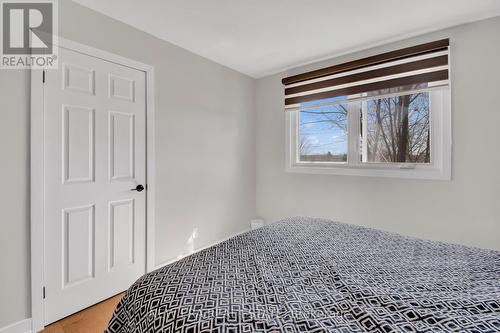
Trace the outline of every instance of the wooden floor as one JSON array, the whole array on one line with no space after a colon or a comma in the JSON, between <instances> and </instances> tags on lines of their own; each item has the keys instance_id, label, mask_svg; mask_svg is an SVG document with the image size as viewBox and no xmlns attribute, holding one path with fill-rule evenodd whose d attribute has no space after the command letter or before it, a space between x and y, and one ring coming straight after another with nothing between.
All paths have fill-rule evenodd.
<instances>
[{"instance_id":1,"label":"wooden floor","mask_svg":"<svg viewBox=\"0 0 500 333\"><path fill-rule=\"evenodd\" d=\"M102 333L106 328L116 306L125 293L122 293L95 305L56 322L46 327L41 333Z\"/></svg>"}]
</instances>

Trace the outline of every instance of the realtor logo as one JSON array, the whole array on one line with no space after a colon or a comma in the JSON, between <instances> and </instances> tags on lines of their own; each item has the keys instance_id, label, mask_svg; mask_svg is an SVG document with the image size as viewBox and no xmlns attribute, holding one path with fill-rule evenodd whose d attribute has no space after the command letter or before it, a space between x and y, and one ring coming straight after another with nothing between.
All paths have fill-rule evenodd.
<instances>
[{"instance_id":1,"label":"realtor logo","mask_svg":"<svg viewBox=\"0 0 500 333\"><path fill-rule=\"evenodd\" d=\"M57 67L57 59L55 43L57 22L55 1L35 1L30 2L18 1L2 1L1 6L2 31L1 35L2 39L1 43L2 47L0 68L53 68Z\"/></svg>"}]
</instances>

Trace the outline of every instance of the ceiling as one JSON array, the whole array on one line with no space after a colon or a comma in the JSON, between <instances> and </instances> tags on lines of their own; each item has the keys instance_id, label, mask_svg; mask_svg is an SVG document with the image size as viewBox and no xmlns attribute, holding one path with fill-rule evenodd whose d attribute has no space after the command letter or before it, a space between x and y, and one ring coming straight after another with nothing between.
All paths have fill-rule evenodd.
<instances>
[{"instance_id":1,"label":"ceiling","mask_svg":"<svg viewBox=\"0 0 500 333\"><path fill-rule=\"evenodd\" d=\"M79 3L216 62L256 78L276 73L295 66L373 46L383 43L489 17L500 16L500 0L270 0L74 0Z\"/></svg>"}]
</instances>

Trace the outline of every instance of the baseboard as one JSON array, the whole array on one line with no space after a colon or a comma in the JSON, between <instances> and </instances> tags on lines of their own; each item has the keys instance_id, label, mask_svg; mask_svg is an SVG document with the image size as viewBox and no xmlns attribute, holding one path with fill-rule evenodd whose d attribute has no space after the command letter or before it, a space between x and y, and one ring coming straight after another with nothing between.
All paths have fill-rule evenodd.
<instances>
[{"instance_id":1,"label":"baseboard","mask_svg":"<svg viewBox=\"0 0 500 333\"><path fill-rule=\"evenodd\" d=\"M14 323L2 328L0 328L0 333L32 333L32 322L31 318L28 318L15 323Z\"/></svg>"},{"instance_id":2,"label":"baseboard","mask_svg":"<svg viewBox=\"0 0 500 333\"><path fill-rule=\"evenodd\" d=\"M172 259L165 261L160 264L155 266L153 270L155 270L177 261L185 257L201 251L218 244L223 242L231 238L235 237L239 235L247 232L251 230L252 229L246 229L226 237L210 244L197 249L189 253L184 254Z\"/></svg>"}]
</instances>

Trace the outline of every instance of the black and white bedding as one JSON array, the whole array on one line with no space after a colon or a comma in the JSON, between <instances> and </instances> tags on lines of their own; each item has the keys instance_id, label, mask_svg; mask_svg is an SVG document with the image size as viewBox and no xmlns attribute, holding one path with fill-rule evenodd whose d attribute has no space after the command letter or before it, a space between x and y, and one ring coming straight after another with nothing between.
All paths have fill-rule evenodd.
<instances>
[{"instance_id":1,"label":"black and white bedding","mask_svg":"<svg viewBox=\"0 0 500 333\"><path fill-rule=\"evenodd\" d=\"M240 235L148 274L133 284L117 307L108 327L108 333L198 332L500 332L500 252L416 239L362 227L309 218L290 218L257 230Z\"/></svg>"}]
</instances>

